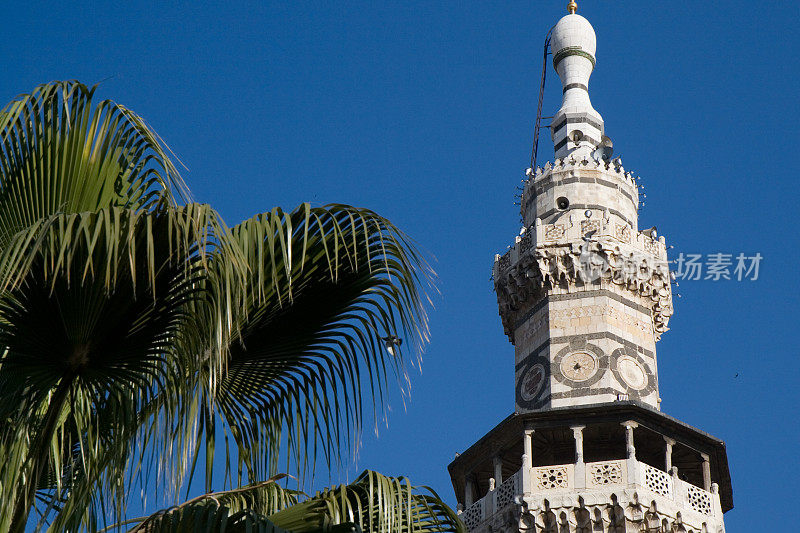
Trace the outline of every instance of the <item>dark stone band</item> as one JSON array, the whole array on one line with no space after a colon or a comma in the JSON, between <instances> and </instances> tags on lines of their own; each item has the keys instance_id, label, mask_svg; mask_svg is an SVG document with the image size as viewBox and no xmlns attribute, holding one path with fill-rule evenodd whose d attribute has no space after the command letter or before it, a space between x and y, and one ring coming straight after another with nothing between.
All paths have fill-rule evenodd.
<instances>
[{"instance_id":1,"label":"dark stone band","mask_svg":"<svg viewBox=\"0 0 800 533\"><path fill-rule=\"evenodd\" d=\"M588 59L591 62L593 70L595 68L596 62L595 58L590 54L582 50L581 46L575 46L571 47L567 47L557 52L554 56L553 61L553 65L555 69L561 61L567 57L575 55Z\"/></svg>"},{"instance_id":2,"label":"dark stone band","mask_svg":"<svg viewBox=\"0 0 800 533\"><path fill-rule=\"evenodd\" d=\"M561 141L554 145L554 149L556 152L563 147L567 145L567 143L572 141L568 137L564 137ZM601 143L597 140L585 135L579 142L588 141L592 143L596 146L599 146Z\"/></svg>"},{"instance_id":3,"label":"dark stone band","mask_svg":"<svg viewBox=\"0 0 800 533\"><path fill-rule=\"evenodd\" d=\"M588 92L588 88L586 85L578 83L574 83L568 85L564 87L563 92L564 93L571 89L581 89L587 92Z\"/></svg>"},{"instance_id":4,"label":"dark stone band","mask_svg":"<svg viewBox=\"0 0 800 533\"><path fill-rule=\"evenodd\" d=\"M655 354L651 351L631 341L609 332L600 331L592 333L574 335L562 337L554 337L548 340L548 346L563 344L569 344L574 349L579 349L585 346L589 340L609 339L623 346L629 350L629 354L640 354L655 360ZM646 364L643 359L639 362Z\"/></svg>"},{"instance_id":5,"label":"dark stone band","mask_svg":"<svg viewBox=\"0 0 800 533\"><path fill-rule=\"evenodd\" d=\"M554 208L544 213L539 216L543 221L549 217L557 213L565 214L575 210L581 210L590 209L604 211L602 210L608 209L609 213L617 216L633 227L633 223L622 213L614 209L610 209L606 206L602 206L597 204L570 204L571 211L561 211L556 208ZM559 216L549 223L555 223L560 217Z\"/></svg>"},{"instance_id":6,"label":"dark stone band","mask_svg":"<svg viewBox=\"0 0 800 533\"><path fill-rule=\"evenodd\" d=\"M607 387L602 388L576 388L567 392L559 392L551 394L551 400L555 400L572 398L586 396L592 396L606 394L618 395L622 393L618 390Z\"/></svg>"},{"instance_id":7,"label":"dark stone band","mask_svg":"<svg viewBox=\"0 0 800 533\"><path fill-rule=\"evenodd\" d=\"M584 123L588 124L592 126L596 129L602 132L604 129L603 125L598 123L591 119L585 116L577 117L568 117L564 116L561 121L556 124L551 124L551 130L555 136L566 124Z\"/></svg>"},{"instance_id":8,"label":"dark stone band","mask_svg":"<svg viewBox=\"0 0 800 533\"><path fill-rule=\"evenodd\" d=\"M517 366L517 372L525 362L532 358L538 357L542 352L554 345L559 345L568 344L574 349L579 349L585 346L589 340L609 339L629 349L631 354L641 354L651 359L655 359L655 354L651 351L628 340L609 332L600 332L582 334L546 339L529 353ZM640 361L644 363L644 360Z\"/></svg>"}]
</instances>

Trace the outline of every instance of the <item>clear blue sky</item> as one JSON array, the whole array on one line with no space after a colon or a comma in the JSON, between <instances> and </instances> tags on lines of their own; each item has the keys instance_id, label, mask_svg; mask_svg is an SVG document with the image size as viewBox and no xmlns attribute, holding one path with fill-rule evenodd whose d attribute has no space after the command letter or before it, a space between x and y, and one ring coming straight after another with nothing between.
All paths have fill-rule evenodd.
<instances>
[{"instance_id":1,"label":"clear blue sky","mask_svg":"<svg viewBox=\"0 0 800 533\"><path fill-rule=\"evenodd\" d=\"M368 467L430 485L455 503L445 465L514 409L513 348L503 334L489 277L494 254L505 250L520 229L514 191L528 166L544 35L564 12L565 1L410 1L385 2L228 2L22 3L7 5L0 40L0 100L5 101L43 81L71 78L102 83L101 96L113 98L145 116L191 170L185 175L197 199L213 203L231 224L275 205L340 202L369 207L390 218L435 257L442 295L432 313L432 339L406 411L395 397L388 427L365 439L358 467ZM627 167L642 176L647 196L640 227L656 224L678 253L761 253L764 257L758 282L683 282L670 330L658 345L662 410L727 441L736 508L725 517L729 533L764 530L765 524L794 523L798 480L798 300L797 171L798 3L735 0L680 2L581 0L579 11L593 23L598 36L597 66L590 85L593 102ZM551 69L544 114L551 115L560 105L557 79ZM552 159L552 145L545 135L539 160Z\"/></svg>"}]
</instances>

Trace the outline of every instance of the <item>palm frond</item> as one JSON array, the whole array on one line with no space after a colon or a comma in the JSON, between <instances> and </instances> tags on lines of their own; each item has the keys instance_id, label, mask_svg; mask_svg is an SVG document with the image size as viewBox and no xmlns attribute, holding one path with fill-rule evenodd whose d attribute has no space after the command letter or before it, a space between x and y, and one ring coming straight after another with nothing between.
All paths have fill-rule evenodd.
<instances>
[{"instance_id":1,"label":"palm frond","mask_svg":"<svg viewBox=\"0 0 800 533\"><path fill-rule=\"evenodd\" d=\"M271 523L269 519L250 510L246 510L235 512L225 505L212 501L199 504L168 509L149 518L139 526L133 529L130 533L177 533L181 532L204 533L215 533L219 532L234 533L285 533L285 531Z\"/></svg>"},{"instance_id":2,"label":"palm frond","mask_svg":"<svg viewBox=\"0 0 800 533\"><path fill-rule=\"evenodd\" d=\"M101 484L105 501L117 499L117 510L122 509L122 485L131 450L143 450L159 433L166 438L168 429L182 422L173 415L180 412L179 386L188 372L196 372L195 362L176 347L207 344L194 338L186 312L187 303L204 296L195 289L201 278L213 212L208 206L192 204L186 207L146 212L117 207L73 214L61 214L18 234L23 245L9 247L0 254L0 270L15 273L6 281L0 302L0 344L7 349L0 362L0 418L11 422L0 430L0 447L23 459L20 463L0 465L0 494L6 502L12 493L17 505L0 508L0 524L23 520L22 508L29 509L40 479L54 471L54 502L79 480L97 489ZM162 437L158 450L167 462L173 458L171 441ZM80 468L70 465L77 445ZM21 491L16 487L20 482L28 485ZM72 497L70 505L81 507Z\"/></svg>"},{"instance_id":3,"label":"palm frond","mask_svg":"<svg viewBox=\"0 0 800 533\"><path fill-rule=\"evenodd\" d=\"M385 219L372 212L339 205L316 209L304 204L290 214L277 209L251 219L231 229L230 236L247 266L244 299L234 306L225 369L216 390L208 391L207 412L203 417L207 457L213 457L217 421L221 423L236 445L240 483L246 479L263 479L279 471L282 446L287 446L301 470L320 453L328 465L340 459L342 451L359 440L365 398L379 414L385 405L389 377L395 376L403 390L408 381L404 349L390 354L384 348L384 337L401 335L416 358L428 336L425 309L419 287L430 280L430 270L403 234ZM226 264L225 257L215 257L211 264L210 287L221 297L230 297L225 290L214 288L224 276L214 274Z\"/></svg>"},{"instance_id":4,"label":"palm frond","mask_svg":"<svg viewBox=\"0 0 800 533\"><path fill-rule=\"evenodd\" d=\"M403 399L408 389L407 366L416 364L428 336L425 293L434 275L408 238L390 222L371 211L340 205L263 213L229 229L210 206L184 202L190 196L162 141L137 114L111 101L93 102L95 89L73 81L44 84L0 110L0 456L0 530L23 531L34 508L39 526L61 531L100 529L107 517L122 517L134 478L142 488L153 482L174 496L204 455L207 492L213 484L217 434L225 435L225 473L222 487L252 483L244 488L211 495L168 510L139 525L153 531L185 527L275 531L306 513L303 531L336 531L352 528L400 527L397 531L451 531L439 525L459 523L433 493L416 490L405 482L367 472L355 483L298 503L299 494L256 482L277 474L281 462L303 476L320 456L330 466L357 447L366 411L385 416L391 380L397 379ZM392 352L383 349L386 339L404 339Z\"/></svg>"},{"instance_id":5,"label":"palm frond","mask_svg":"<svg viewBox=\"0 0 800 533\"><path fill-rule=\"evenodd\" d=\"M236 531L249 527L256 531L289 531L293 533L336 533L368 531L378 533L466 533L464 525L430 488L412 486L407 479L388 477L374 471L364 471L353 483L322 490L309 498L300 492L284 489L275 483L276 478L263 482L227 491L208 493L140 520L129 533L159 533L163 531L219 531L223 525Z\"/></svg>"},{"instance_id":6,"label":"palm frond","mask_svg":"<svg viewBox=\"0 0 800 533\"><path fill-rule=\"evenodd\" d=\"M364 471L353 483L320 491L306 501L269 516L274 523L295 533L308 533L336 525L352 525L363 531L402 533L466 532L464 525L453 512L431 488L412 486L406 478L392 478L373 471Z\"/></svg>"},{"instance_id":7,"label":"palm frond","mask_svg":"<svg viewBox=\"0 0 800 533\"><path fill-rule=\"evenodd\" d=\"M5 343L0 362L0 386L5 394L0 421L0 452L17 460L13 467L0 468L0 499L30 506L34 496L62 504L65 488L71 485L77 472L88 474L89 443L101 443L98 431L85 433L77 428L106 407L119 392L115 377L132 386L139 385L144 399L149 393L147 371L137 377L130 367L116 367L116 374L99 377L105 369L93 371L94 386L83 391L68 367L85 359L88 353L102 351L103 341L120 328L104 332L101 327L114 319L130 319L135 313L124 295L152 297L157 277L163 286L169 272L160 272L152 246L165 238L143 228L153 220L143 217L141 227L134 219L147 212L174 207L189 194L161 139L132 111L111 101L93 102L95 90L74 81L46 83L13 101L0 112L0 335ZM140 322L129 327L144 326L174 311L139 298ZM0 515L0 526L8 526L13 513L18 528L25 512L6 504ZM113 444L122 451L126 448L124 435L117 427ZM149 334L168 339L170 323L165 331L138 332L140 340ZM121 274L123 284L116 285L117 269L130 267L130 275ZM152 347L140 354L140 361L153 360ZM127 282L140 283L140 287L117 290ZM106 394L96 385L104 379L110 390ZM179 260L172 264L172 274L184 268ZM83 409L83 421L68 412ZM21 480L27 483L24 494L19 492ZM165 282L173 293L179 284ZM136 253L138 236L145 236ZM129 352L142 348L129 343ZM137 276L136 268L150 277ZM104 269L105 280L95 272ZM76 445L81 453L75 458Z\"/></svg>"},{"instance_id":8,"label":"palm frond","mask_svg":"<svg viewBox=\"0 0 800 533\"><path fill-rule=\"evenodd\" d=\"M302 493L282 487L275 482L286 476L276 476L266 481L226 491L207 493L176 506L158 512L148 517L143 517L129 533L155 533L175 531L209 532L224 531L256 531L266 533L283 533L284 531L269 520L267 515L296 504Z\"/></svg>"},{"instance_id":9,"label":"palm frond","mask_svg":"<svg viewBox=\"0 0 800 533\"><path fill-rule=\"evenodd\" d=\"M188 189L167 154L168 148L135 112L108 100L93 105L94 87L90 88L75 81L47 83L37 87L29 94L21 95L0 111L0 246L17 232L57 213L75 213L113 206L140 208L164 198L172 205L177 199L188 198Z\"/></svg>"}]
</instances>

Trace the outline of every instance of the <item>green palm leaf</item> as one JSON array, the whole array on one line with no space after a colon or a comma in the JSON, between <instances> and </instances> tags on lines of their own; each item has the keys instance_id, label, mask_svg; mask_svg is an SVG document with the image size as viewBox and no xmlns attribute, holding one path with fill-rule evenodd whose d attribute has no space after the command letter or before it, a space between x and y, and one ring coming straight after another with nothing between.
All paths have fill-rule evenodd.
<instances>
[{"instance_id":1,"label":"green palm leaf","mask_svg":"<svg viewBox=\"0 0 800 533\"><path fill-rule=\"evenodd\" d=\"M135 208L146 206L160 197L166 197L171 203L188 195L188 190L175 167L167 156L167 150L156 134L147 126L142 118L126 108L108 100L92 105L95 88L71 81L45 84L14 100L0 112L0 231L3 238L10 238L16 231L26 228L55 213L77 213L114 205Z\"/></svg>"},{"instance_id":2,"label":"green palm leaf","mask_svg":"<svg viewBox=\"0 0 800 533\"><path fill-rule=\"evenodd\" d=\"M0 465L0 499L7 503L0 512L0 529L21 529L37 489L49 504L46 511L63 509L64 496L79 479L96 484L102 475L98 465L124 467L128 437L135 434L143 420L136 408L154 398L170 372L163 356L168 339L180 337L181 299L185 299L193 269L186 268L186 258L202 254L204 226L191 227L195 216L209 216L209 208L188 207L174 212L177 199L188 197L186 188L159 138L135 113L108 100L92 105L94 90L76 82L53 82L17 98L0 113L0 341L6 350L0 359L0 421L0 455L14 460Z\"/></svg>"},{"instance_id":3,"label":"green palm leaf","mask_svg":"<svg viewBox=\"0 0 800 533\"><path fill-rule=\"evenodd\" d=\"M0 530L23 531L34 508L38 524L60 531L95 530L124 515L131 485L159 487L157 497L173 498L179 488L190 485L200 457L205 456L204 479L208 492L215 479L216 436L225 436L224 486L251 484L172 507L136 527L149 531L194 528L330 531L356 526L366 530L443 531L459 523L435 495L412 488L407 482L365 472L356 483L298 502L299 494L259 481L296 467L301 478L322 458L328 466L340 461L358 441L365 412L384 413L392 379L406 394L408 364L415 364L428 337L425 290L433 275L406 236L387 220L370 211L341 205L313 208L305 204L288 213L276 208L229 229L209 205L181 204L189 195L163 143L139 116L109 100L93 105L94 89L72 82L55 82L20 97L0 112L0 453ZM393 341L391 353L384 349L385 339L404 339L403 350Z\"/></svg>"},{"instance_id":4,"label":"green palm leaf","mask_svg":"<svg viewBox=\"0 0 800 533\"><path fill-rule=\"evenodd\" d=\"M412 486L406 478L392 478L373 471L364 471L353 483L323 490L305 501L269 516L274 523L296 533L309 533L337 525L351 525L362 531L403 533L426 532L466 532L464 525L447 505L443 503L431 488Z\"/></svg>"},{"instance_id":5,"label":"green palm leaf","mask_svg":"<svg viewBox=\"0 0 800 533\"><path fill-rule=\"evenodd\" d=\"M394 376L403 388L407 382L404 351L396 350L392 356L385 351L383 338L397 334L407 340L406 347L417 348L427 340L427 324L422 294L417 290L421 279L428 280L429 272L403 234L388 221L370 211L337 205L313 209L305 204L289 214L276 209L253 218L231 229L230 238L247 265L244 299L234 306L224 371L215 390L208 390L203 419L209 463L213 457L216 425L219 421L235 443L238 460L239 484L249 479L263 479L278 472L280 457L290 463L280 449L285 444L301 470L320 453L328 464L341 458L342 451L359 438L365 398L378 413L384 405L388 378ZM217 257L211 268L223 268L226 259ZM224 276L211 275L212 285L219 285ZM227 292L215 287L221 298Z\"/></svg>"},{"instance_id":6,"label":"green palm leaf","mask_svg":"<svg viewBox=\"0 0 800 533\"><path fill-rule=\"evenodd\" d=\"M224 530L243 531L247 528L252 531L304 533L338 533L364 531L402 533L466 532L464 525L430 488L413 486L404 478L393 478L371 471L364 471L353 483L322 490L311 497L281 488L272 480L227 491L205 494L180 505L139 520L139 524L128 533L159 533L171 531L218 531Z\"/></svg>"},{"instance_id":7,"label":"green palm leaf","mask_svg":"<svg viewBox=\"0 0 800 533\"><path fill-rule=\"evenodd\" d=\"M35 487L46 471L63 472L78 446L79 468L69 467L88 483L101 483L109 467L116 473L126 471L129 449L154 437L154 426L144 427L148 419L158 415L162 432L173 423L170 417L180 399L176 391L194 365L177 347L191 344L185 303L202 296L193 289L199 278L208 220L214 214L205 206L192 205L148 214L118 207L51 217L51 223L33 228L34 237L19 255L27 260L16 262L15 274L0 301L0 345L8 347L0 365L0 417L9 421L8 430L0 432L0 441L25 459L20 464L0 466L1 491L14 491L18 521L31 504ZM121 476L107 475L104 483L107 496L122 490ZM56 475L56 492L62 492L62 475ZM0 521L9 517L10 508L0 509ZM97 453L99 449L116 451L111 461L108 453ZM168 458L170 450L166 440L161 450ZM15 491L17 483L26 483L27 490ZM0 265L6 265L6 254L0 256ZM148 431L134 438L141 428Z\"/></svg>"},{"instance_id":8,"label":"green palm leaf","mask_svg":"<svg viewBox=\"0 0 800 533\"><path fill-rule=\"evenodd\" d=\"M156 533L178 531L194 532L241 531L256 531L266 533L281 533L285 531L274 524L266 515L296 504L302 493L280 487L276 481L286 476L277 476L266 481L227 491L208 493L192 499L184 503L158 512L148 517L130 521L139 523L128 533Z\"/></svg>"}]
</instances>

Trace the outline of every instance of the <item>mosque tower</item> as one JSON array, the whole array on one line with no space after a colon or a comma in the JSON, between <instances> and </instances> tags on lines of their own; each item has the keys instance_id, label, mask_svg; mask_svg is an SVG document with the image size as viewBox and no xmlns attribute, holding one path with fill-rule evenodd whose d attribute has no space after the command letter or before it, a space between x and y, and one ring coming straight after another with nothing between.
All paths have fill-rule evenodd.
<instances>
[{"instance_id":1,"label":"mosque tower","mask_svg":"<svg viewBox=\"0 0 800 533\"><path fill-rule=\"evenodd\" d=\"M638 228L639 189L635 178L611 152L602 117L592 106L587 86L596 63L596 37L592 25L578 13L574 0L551 34L552 61L563 86L563 101L550 126L555 150L555 163L528 170L520 205L524 226L512 247L495 261L493 275L503 327L515 349L515 411L448 465L462 518L471 532L589 533L593 532L724 533L723 513L734 507L725 445L721 440L660 412L656 346L673 312L671 283L665 240L654 228Z\"/></svg>"}]
</instances>

